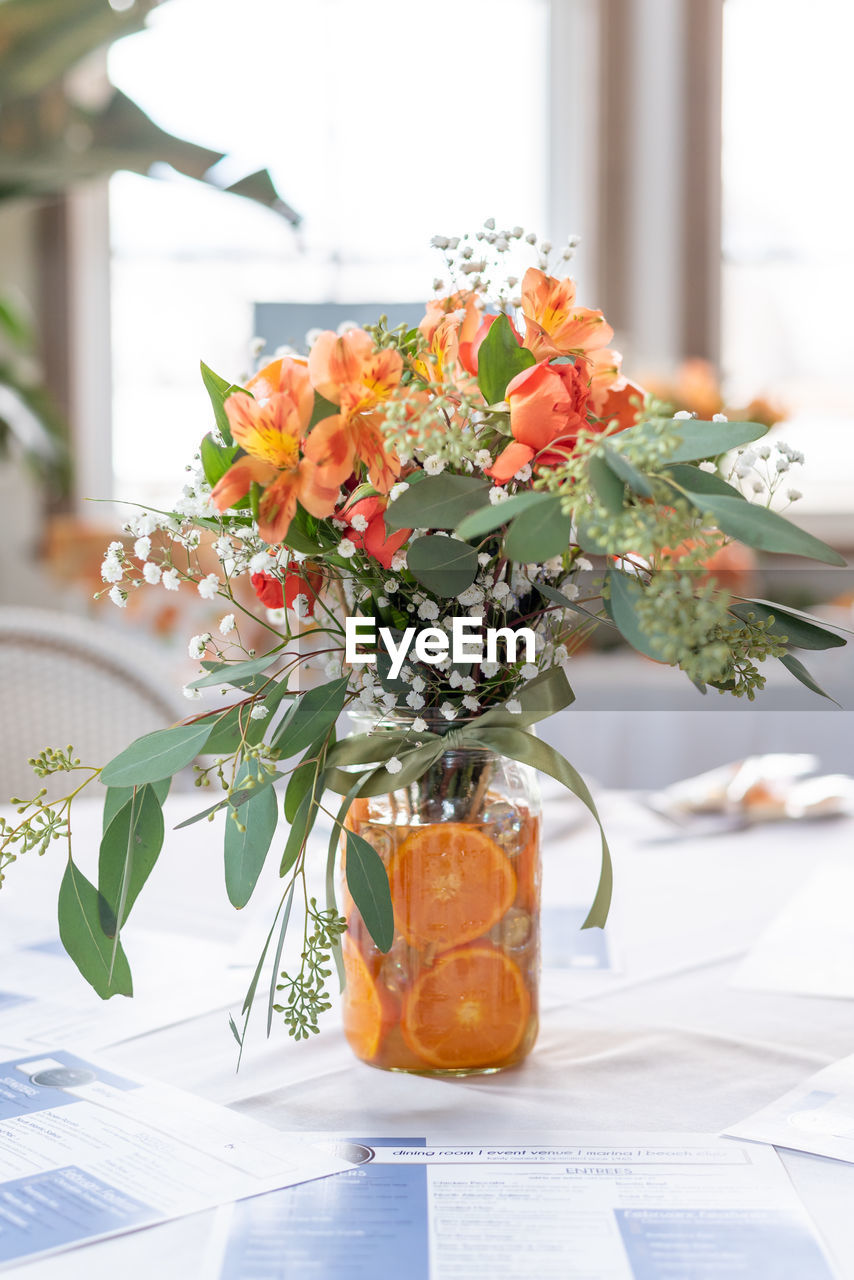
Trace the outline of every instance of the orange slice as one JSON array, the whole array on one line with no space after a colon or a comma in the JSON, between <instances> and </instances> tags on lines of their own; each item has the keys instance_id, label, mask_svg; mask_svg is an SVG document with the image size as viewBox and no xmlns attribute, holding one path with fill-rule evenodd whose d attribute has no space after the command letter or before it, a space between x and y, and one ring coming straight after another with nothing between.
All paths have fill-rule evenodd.
<instances>
[{"instance_id":1,"label":"orange slice","mask_svg":"<svg viewBox=\"0 0 854 1280\"><path fill-rule=\"evenodd\" d=\"M343 1009L343 1022L345 1034L350 1045L357 1057L369 1061L374 1058L378 1050L382 1026L382 1006L379 993L360 950L348 934L343 937L342 950L346 981Z\"/></svg>"},{"instance_id":2,"label":"orange slice","mask_svg":"<svg viewBox=\"0 0 854 1280\"><path fill-rule=\"evenodd\" d=\"M516 895L516 876L511 864L499 846L475 827L454 823L439 823L412 832L403 842L389 864L388 871L395 921L398 929L409 943L419 949L432 945L441 951L482 937L505 913Z\"/></svg>"},{"instance_id":3,"label":"orange slice","mask_svg":"<svg viewBox=\"0 0 854 1280\"><path fill-rule=\"evenodd\" d=\"M525 1031L530 1011L530 997L518 966L500 951L484 946L471 946L445 953L418 978L404 1004L401 1028L405 1042L418 1057L432 1066L449 1070L492 1066L504 1063L518 1046Z\"/></svg>"}]
</instances>

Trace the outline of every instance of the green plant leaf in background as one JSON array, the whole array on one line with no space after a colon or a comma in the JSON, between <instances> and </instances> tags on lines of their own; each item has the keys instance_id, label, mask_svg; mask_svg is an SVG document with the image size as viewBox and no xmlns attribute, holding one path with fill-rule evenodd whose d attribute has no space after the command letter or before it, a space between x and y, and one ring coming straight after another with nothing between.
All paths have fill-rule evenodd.
<instances>
[{"instance_id":1,"label":"green plant leaf in background","mask_svg":"<svg viewBox=\"0 0 854 1280\"><path fill-rule=\"evenodd\" d=\"M487 504L491 482L472 476L441 475L428 477L412 485L386 508L385 523L389 530L408 528L454 529L469 513Z\"/></svg>"},{"instance_id":2,"label":"green plant leaf in background","mask_svg":"<svg viewBox=\"0 0 854 1280\"><path fill-rule=\"evenodd\" d=\"M800 660L792 654L786 654L778 659L790 672L797 680L812 692L821 696L839 706L841 705L819 685L811 674Z\"/></svg>"},{"instance_id":3,"label":"green plant leaf in background","mask_svg":"<svg viewBox=\"0 0 854 1280\"><path fill-rule=\"evenodd\" d=\"M270 848L278 823L278 807L275 789L271 786L262 788L236 809L237 822L231 813L226 820L224 843L225 884L230 902L237 909L243 908L250 900ZM246 779L251 771L244 766L242 772Z\"/></svg>"},{"instance_id":4,"label":"green plant leaf in background","mask_svg":"<svg viewBox=\"0 0 854 1280\"><path fill-rule=\"evenodd\" d=\"M415 540L410 546L407 556L407 567L418 582L428 590L441 597L448 598L458 595L473 583L477 574L478 564L477 552L475 548L452 537L426 535Z\"/></svg>"},{"instance_id":5,"label":"green plant leaf in background","mask_svg":"<svg viewBox=\"0 0 854 1280\"><path fill-rule=\"evenodd\" d=\"M297 861L312 829L319 811L311 789L303 795L291 826L280 863L279 876L285 877Z\"/></svg>"},{"instance_id":6,"label":"green plant leaf in background","mask_svg":"<svg viewBox=\"0 0 854 1280\"><path fill-rule=\"evenodd\" d=\"M149 782L156 782L174 774L190 764L202 750L211 732L211 724L197 722L154 732L136 740L106 765L101 772L101 782L109 786L141 786Z\"/></svg>"},{"instance_id":7,"label":"green plant leaf in background","mask_svg":"<svg viewBox=\"0 0 854 1280\"><path fill-rule=\"evenodd\" d=\"M285 759L303 751L329 730L343 710L347 696L348 677L341 677L302 694L290 708L278 727L272 741L272 746L279 750Z\"/></svg>"},{"instance_id":8,"label":"green plant leaf in background","mask_svg":"<svg viewBox=\"0 0 854 1280\"><path fill-rule=\"evenodd\" d=\"M504 400L506 388L515 376L536 364L536 358L532 352L521 346L506 315L501 314L492 324L478 350L478 385L488 406L497 404Z\"/></svg>"},{"instance_id":9,"label":"green plant leaf in background","mask_svg":"<svg viewBox=\"0 0 854 1280\"><path fill-rule=\"evenodd\" d=\"M773 511L733 497L695 493L686 490L686 496L702 514L711 516L720 531L754 548L775 553L796 555L843 567L848 563L843 556L823 542Z\"/></svg>"},{"instance_id":10,"label":"green plant leaf in background","mask_svg":"<svg viewBox=\"0 0 854 1280\"><path fill-rule=\"evenodd\" d=\"M114 952L114 941L104 933L101 924L102 915L110 909L95 888L70 858L59 890L58 915L60 937L66 951L86 980L103 1000L118 994L131 997L133 993L132 979L126 956L120 943Z\"/></svg>"},{"instance_id":11,"label":"green plant leaf in background","mask_svg":"<svg viewBox=\"0 0 854 1280\"><path fill-rule=\"evenodd\" d=\"M529 508L551 500L552 495L537 491L527 491L515 494L496 504L490 504L477 510L465 517L455 529L455 536L462 540L469 541L480 538L506 524L513 518Z\"/></svg>"},{"instance_id":12,"label":"green plant leaf in background","mask_svg":"<svg viewBox=\"0 0 854 1280\"><path fill-rule=\"evenodd\" d=\"M572 527L571 517L562 511L560 496L549 494L549 501L527 509L513 520L505 540L505 554L511 559L519 563L528 563L544 561L565 551L569 545Z\"/></svg>"},{"instance_id":13,"label":"green plant leaf in background","mask_svg":"<svg viewBox=\"0 0 854 1280\"><path fill-rule=\"evenodd\" d=\"M112 818L103 835L99 849L98 888L100 900L108 909L101 917L102 930L109 938L120 932L140 892L156 863L162 848L164 836L164 820L160 802L152 784L138 788Z\"/></svg>"},{"instance_id":14,"label":"green plant leaf in background","mask_svg":"<svg viewBox=\"0 0 854 1280\"><path fill-rule=\"evenodd\" d=\"M372 939L381 952L389 952L394 936L394 918L387 872L382 860L371 844L354 832L345 829L346 845L345 864L347 887Z\"/></svg>"}]
</instances>

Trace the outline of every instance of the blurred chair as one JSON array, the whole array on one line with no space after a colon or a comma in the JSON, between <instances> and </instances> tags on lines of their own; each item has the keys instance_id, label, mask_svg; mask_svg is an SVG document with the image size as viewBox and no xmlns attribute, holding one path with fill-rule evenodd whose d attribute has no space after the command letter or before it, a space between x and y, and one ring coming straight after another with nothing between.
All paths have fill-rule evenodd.
<instances>
[{"instance_id":1,"label":"blurred chair","mask_svg":"<svg viewBox=\"0 0 854 1280\"><path fill-rule=\"evenodd\" d=\"M82 618L39 609L0 606L0 804L14 796L30 797L41 786L26 761L48 746L65 748L71 743L84 764L103 765L138 736L170 725L187 714L186 702L174 693L175 680L160 652L129 634ZM51 794L64 794L53 785Z\"/></svg>"}]
</instances>

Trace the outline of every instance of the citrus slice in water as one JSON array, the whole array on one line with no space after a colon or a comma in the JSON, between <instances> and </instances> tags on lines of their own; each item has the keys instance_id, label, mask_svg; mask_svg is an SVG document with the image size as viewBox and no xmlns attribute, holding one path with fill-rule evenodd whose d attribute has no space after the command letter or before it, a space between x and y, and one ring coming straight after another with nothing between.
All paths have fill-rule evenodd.
<instances>
[{"instance_id":1,"label":"citrus slice in water","mask_svg":"<svg viewBox=\"0 0 854 1280\"><path fill-rule=\"evenodd\" d=\"M530 997L518 966L500 951L484 946L468 946L442 954L433 966L422 973L404 1003L401 1027L405 1042L418 1057L431 1066L448 1070L458 1070L501 1065L512 1055L524 1035L530 1012Z\"/></svg>"},{"instance_id":2,"label":"citrus slice in water","mask_svg":"<svg viewBox=\"0 0 854 1280\"><path fill-rule=\"evenodd\" d=\"M421 950L432 945L440 951L480 938L506 913L516 895L516 876L508 858L495 842L475 827L457 823L438 823L413 831L402 843L390 862L388 872L396 927L410 944Z\"/></svg>"},{"instance_id":3,"label":"citrus slice in water","mask_svg":"<svg viewBox=\"0 0 854 1280\"><path fill-rule=\"evenodd\" d=\"M365 1060L373 1060L378 1050L382 1026L382 1006L379 993L360 950L349 935L345 935L342 944L342 951L346 982L345 996L343 1004L343 1024L346 1037L355 1055Z\"/></svg>"}]
</instances>

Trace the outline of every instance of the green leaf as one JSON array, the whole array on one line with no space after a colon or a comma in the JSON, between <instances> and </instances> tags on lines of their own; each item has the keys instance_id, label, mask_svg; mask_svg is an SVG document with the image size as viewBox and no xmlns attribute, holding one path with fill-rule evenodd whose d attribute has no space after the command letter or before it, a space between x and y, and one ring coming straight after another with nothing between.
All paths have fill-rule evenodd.
<instances>
[{"instance_id":1,"label":"green leaf","mask_svg":"<svg viewBox=\"0 0 854 1280\"><path fill-rule=\"evenodd\" d=\"M666 465L712 459L732 449L759 439L767 433L768 428L762 424L747 422L720 422L692 419L674 419L667 424L678 434L680 442L669 456ZM621 449L635 442L655 440L657 435L652 423L642 422L618 434Z\"/></svg>"},{"instance_id":2,"label":"green leaf","mask_svg":"<svg viewBox=\"0 0 854 1280\"><path fill-rule=\"evenodd\" d=\"M340 407L324 398L319 392L315 392L315 397L314 406L309 424L309 430L319 422L340 412Z\"/></svg>"},{"instance_id":3,"label":"green leaf","mask_svg":"<svg viewBox=\"0 0 854 1280\"><path fill-rule=\"evenodd\" d=\"M102 834L105 832L116 815L128 802L133 797L134 787L107 787L104 802L102 821ZM150 784L160 805L164 804L170 789L172 778L170 776Z\"/></svg>"},{"instance_id":4,"label":"green leaf","mask_svg":"<svg viewBox=\"0 0 854 1280\"><path fill-rule=\"evenodd\" d=\"M164 834L164 819L159 799L152 784L137 789L115 815L103 835L99 849L98 889L102 902L108 906L108 912L101 917L102 931L111 937L121 930L162 849Z\"/></svg>"},{"instance_id":5,"label":"green leaf","mask_svg":"<svg viewBox=\"0 0 854 1280\"><path fill-rule=\"evenodd\" d=\"M657 661L667 661L656 648L653 641L640 627L636 611L643 589L638 580L620 572L611 570L606 574L610 592L609 611L614 622L627 642L639 652Z\"/></svg>"},{"instance_id":6,"label":"green leaf","mask_svg":"<svg viewBox=\"0 0 854 1280\"><path fill-rule=\"evenodd\" d=\"M103 784L110 786L141 786L149 782L155 782L175 774L191 763L202 750L211 732L211 725L203 723L193 723L154 732L136 740L103 768L100 776Z\"/></svg>"},{"instance_id":7,"label":"green leaf","mask_svg":"<svg viewBox=\"0 0 854 1280\"><path fill-rule=\"evenodd\" d=\"M280 864L279 876L284 877L297 861L313 828L319 809L311 790L306 793L301 801L288 835Z\"/></svg>"},{"instance_id":8,"label":"green leaf","mask_svg":"<svg viewBox=\"0 0 854 1280\"><path fill-rule=\"evenodd\" d=\"M840 706L838 702L821 687L800 660L791 654L786 654L778 659L795 677L801 683L811 691Z\"/></svg>"},{"instance_id":9,"label":"green leaf","mask_svg":"<svg viewBox=\"0 0 854 1280\"><path fill-rule=\"evenodd\" d=\"M478 568L477 552L475 548L452 537L426 535L415 540L410 546L407 556L407 567L419 584L440 597L447 598L457 596L474 582Z\"/></svg>"},{"instance_id":10,"label":"green leaf","mask_svg":"<svg viewBox=\"0 0 854 1280\"><path fill-rule=\"evenodd\" d=\"M250 395L245 389L231 383L215 374L204 362L200 362L200 367L202 379L211 401L217 427L226 445L234 444L227 415L224 408L225 401L233 394L239 392Z\"/></svg>"},{"instance_id":11,"label":"green leaf","mask_svg":"<svg viewBox=\"0 0 854 1280\"><path fill-rule=\"evenodd\" d=\"M706 494L710 493L746 500L740 491L716 474L703 471L695 466L687 464L668 464L666 470L660 474L659 478L668 481L673 481L677 486L695 493Z\"/></svg>"},{"instance_id":12,"label":"green leaf","mask_svg":"<svg viewBox=\"0 0 854 1280\"><path fill-rule=\"evenodd\" d=\"M845 646L847 640L828 629L819 621L797 611L784 608L769 601L746 600L733 603L729 610L745 623L752 612L758 620L767 622L772 616L775 622L767 628L771 635L787 636L787 643L792 647L813 650L823 650Z\"/></svg>"},{"instance_id":13,"label":"green leaf","mask_svg":"<svg viewBox=\"0 0 854 1280\"><path fill-rule=\"evenodd\" d=\"M490 728L478 734L482 744L495 751L526 764L556 779L581 800L595 820L599 828L601 845L601 865L599 882L593 904L581 928L604 927L608 917L613 885L613 876L610 852L600 816L584 779L564 757L548 744L521 729L502 727Z\"/></svg>"},{"instance_id":14,"label":"green leaf","mask_svg":"<svg viewBox=\"0 0 854 1280\"><path fill-rule=\"evenodd\" d=\"M194 689L218 686L224 684L238 685L239 681L245 680L249 677L263 673L274 661L278 650L273 650L263 656L235 663L204 664L211 667L208 674L191 682L187 687Z\"/></svg>"},{"instance_id":15,"label":"green leaf","mask_svg":"<svg viewBox=\"0 0 854 1280\"><path fill-rule=\"evenodd\" d=\"M271 1035L273 1013L276 1000L276 990L279 974L279 968L290 917L296 883L296 877L293 878L287 896L276 951L272 965L270 985L268 995L267 1020L267 1038Z\"/></svg>"},{"instance_id":16,"label":"green leaf","mask_svg":"<svg viewBox=\"0 0 854 1280\"><path fill-rule=\"evenodd\" d=\"M299 765L290 776L285 795L284 808L285 817L289 824L293 824L303 800L310 791L319 772L317 765L314 761L308 761Z\"/></svg>"},{"instance_id":17,"label":"green leaf","mask_svg":"<svg viewBox=\"0 0 854 1280\"><path fill-rule=\"evenodd\" d=\"M132 978L126 956L120 943L113 961L114 941L103 932L101 924L102 913L109 912L109 907L95 888L69 858L59 892L58 913L60 938L65 949L85 979L103 1000L118 994L129 996L133 994Z\"/></svg>"},{"instance_id":18,"label":"green leaf","mask_svg":"<svg viewBox=\"0 0 854 1280\"><path fill-rule=\"evenodd\" d=\"M226 822L224 845L225 881L229 900L235 908L241 909L248 903L257 883L276 830L278 818L278 807L274 787L263 787L236 810L237 819L245 829L241 831L230 813Z\"/></svg>"},{"instance_id":19,"label":"green leaf","mask_svg":"<svg viewBox=\"0 0 854 1280\"><path fill-rule=\"evenodd\" d=\"M845 566L847 562L839 553L817 538L801 529L777 513L738 498L686 491L686 496L702 514L712 515L718 530L754 548L776 553L798 555L834 565Z\"/></svg>"},{"instance_id":20,"label":"green leaf","mask_svg":"<svg viewBox=\"0 0 854 1280\"><path fill-rule=\"evenodd\" d=\"M506 315L501 314L492 324L478 350L478 384L488 406L504 401L507 386L514 377L537 362L532 352L521 346Z\"/></svg>"},{"instance_id":21,"label":"green leaf","mask_svg":"<svg viewBox=\"0 0 854 1280\"><path fill-rule=\"evenodd\" d=\"M603 441L601 449L607 464L613 474L617 477L635 493L643 497L651 498L655 495L650 478L641 472L615 447L607 441Z\"/></svg>"},{"instance_id":22,"label":"green leaf","mask_svg":"<svg viewBox=\"0 0 854 1280\"><path fill-rule=\"evenodd\" d=\"M213 755L228 755L239 749L243 741L255 746L261 742L275 713L284 697L289 695L285 679L268 684L260 698L254 703L240 703L223 713L214 713L213 728L205 748L205 753ZM252 705L262 705L269 711L265 718L253 719L250 714Z\"/></svg>"},{"instance_id":23,"label":"green leaf","mask_svg":"<svg viewBox=\"0 0 854 1280\"><path fill-rule=\"evenodd\" d=\"M509 522L513 518L529 508L551 500L552 495L538 491L525 491L514 495L498 503L489 505L476 511L462 520L455 530L455 537L467 541L477 539Z\"/></svg>"},{"instance_id":24,"label":"green leaf","mask_svg":"<svg viewBox=\"0 0 854 1280\"><path fill-rule=\"evenodd\" d=\"M235 445L223 446L215 441L212 434L208 433L201 442L200 451L201 462L205 478L211 486L215 486L229 469L239 448Z\"/></svg>"},{"instance_id":25,"label":"green leaf","mask_svg":"<svg viewBox=\"0 0 854 1280\"><path fill-rule=\"evenodd\" d=\"M547 584L538 584L537 589L540 594L552 602L574 611L598 623L613 626L611 619L606 617L601 617L592 611L571 600L559 590Z\"/></svg>"},{"instance_id":26,"label":"green leaf","mask_svg":"<svg viewBox=\"0 0 854 1280\"><path fill-rule=\"evenodd\" d=\"M488 503L488 493L492 486L490 481L471 476L442 474L437 476L427 476L417 484L413 484L387 507L384 518L388 530L411 528L454 529L464 517Z\"/></svg>"},{"instance_id":27,"label":"green leaf","mask_svg":"<svg viewBox=\"0 0 854 1280\"><path fill-rule=\"evenodd\" d=\"M604 456L594 453L589 459L588 472L592 488L600 504L609 514L617 514L622 511L625 498L625 483L612 468Z\"/></svg>"},{"instance_id":28,"label":"green leaf","mask_svg":"<svg viewBox=\"0 0 854 1280\"><path fill-rule=\"evenodd\" d=\"M300 753L313 743L335 723L343 709L347 694L348 678L342 677L303 693L291 707L276 730L272 743L286 758Z\"/></svg>"},{"instance_id":29,"label":"green leaf","mask_svg":"<svg viewBox=\"0 0 854 1280\"><path fill-rule=\"evenodd\" d=\"M561 510L561 498L557 495L549 495L549 501L528 509L513 520L505 540L505 554L511 559L519 563L541 562L565 551L569 545L572 525L570 516Z\"/></svg>"},{"instance_id":30,"label":"green leaf","mask_svg":"<svg viewBox=\"0 0 854 1280\"><path fill-rule=\"evenodd\" d=\"M224 798L215 804L185 820L176 825L173 829L178 830L188 827L206 818L224 808L228 805L228 799Z\"/></svg>"},{"instance_id":31,"label":"green leaf","mask_svg":"<svg viewBox=\"0 0 854 1280\"><path fill-rule=\"evenodd\" d=\"M372 845L354 832L345 829L346 847L346 878L349 891L371 937L381 952L388 952L394 939L394 918L387 872L382 860Z\"/></svg>"}]
</instances>

